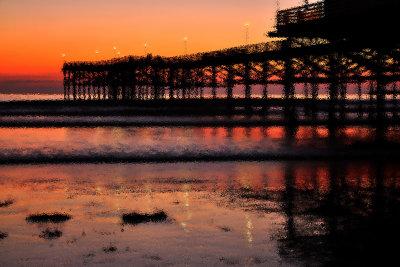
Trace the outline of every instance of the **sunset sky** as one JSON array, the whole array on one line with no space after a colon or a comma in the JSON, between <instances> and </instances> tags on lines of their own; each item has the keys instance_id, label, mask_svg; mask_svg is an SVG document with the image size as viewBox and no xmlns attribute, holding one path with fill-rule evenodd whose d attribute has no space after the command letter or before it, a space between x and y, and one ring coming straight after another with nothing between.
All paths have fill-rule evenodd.
<instances>
[{"instance_id":1,"label":"sunset sky","mask_svg":"<svg viewBox=\"0 0 400 267\"><path fill-rule=\"evenodd\" d=\"M121 55L143 55L145 51L144 44L148 44L147 52L168 57L184 53L184 37L188 37L188 53L201 52L245 44L245 23L250 23L250 44L267 41L265 33L273 28L277 4L277 0L116 0L112 1L102 0L0 0L0 93L24 87L28 90L39 87L50 89L59 86L61 77L60 69L63 62L62 54L65 53L67 61L76 60L86 60L107 59L114 56L113 46L116 46ZM298 0L280 0L280 8L287 8L303 3ZM96 57L96 49L99 53Z\"/></svg>"}]
</instances>

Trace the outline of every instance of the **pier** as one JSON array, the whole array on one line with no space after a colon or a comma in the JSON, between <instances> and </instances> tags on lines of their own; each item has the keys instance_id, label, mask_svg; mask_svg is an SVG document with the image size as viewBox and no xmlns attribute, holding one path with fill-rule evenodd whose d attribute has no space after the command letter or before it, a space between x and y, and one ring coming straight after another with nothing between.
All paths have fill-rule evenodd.
<instances>
[{"instance_id":1,"label":"pier","mask_svg":"<svg viewBox=\"0 0 400 267\"><path fill-rule=\"evenodd\" d=\"M377 102L391 97L395 101L399 93L400 69L400 41L395 32L387 32L391 22L387 19L381 19L385 13L389 17L399 10L396 2L391 0L379 1L371 1L357 12L354 6L356 1L350 1L353 5L344 9L347 15L339 14L343 7L340 0L328 0L277 12L276 30L267 34L282 40L230 48L222 50L171 57L154 56L150 54L144 57L130 56L102 61L88 62L66 62L62 69L64 76L64 100L90 100L133 101L187 99L205 99L205 87L212 93L206 97L214 99L222 96L216 90L224 89L224 97L228 102L234 98L233 89L240 86L242 99L252 100L254 86L263 86L261 98L267 101L271 98L269 88L274 85L279 85L282 89L282 98L290 101L299 97L294 88L303 88L302 98L317 100L322 86L328 86L329 100L346 100L348 86L354 85L358 86L361 95L361 87L369 86L370 99ZM352 25L357 21L364 24L366 16L371 16L371 12L375 12L374 28L360 30L362 26Z\"/></svg>"},{"instance_id":2,"label":"pier","mask_svg":"<svg viewBox=\"0 0 400 267\"><path fill-rule=\"evenodd\" d=\"M204 98L204 87L212 88L212 97L217 99L216 88L225 87L227 100L233 98L232 90L235 85L243 85L245 98L250 99L252 95L252 85L264 85L263 98L268 99L268 86L272 84L284 85L283 94L285 98L294 98L294 86L301 84L305 89L312 88L311 97L317 98L318 87L324 84L330 84L329 95L334 99L343 97L347 85L356 83L360 86L365 83L371 84L371 95L390 95L394 96L398 94L400 49L396 48L356 47L350 44L337 44L325 43L322 39L314 40L294 39L278 42L264 43L199 54L168 58L148 55L147 57L129 57L98 62L79 62L67 63L63 66L65 99L71 100L104 99L102 100L173 99Z\"/></svg>"}]
</instances>

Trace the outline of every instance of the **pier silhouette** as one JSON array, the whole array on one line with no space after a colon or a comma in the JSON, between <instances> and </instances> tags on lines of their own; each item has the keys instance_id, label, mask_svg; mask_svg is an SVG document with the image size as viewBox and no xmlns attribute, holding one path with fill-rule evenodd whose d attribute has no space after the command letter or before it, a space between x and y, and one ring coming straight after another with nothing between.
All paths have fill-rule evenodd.
<instances>
[{"instance_id":1,"label":"pier silhouette","mask_svg":"<svg viewBox=\"0 0 400 267\"><path fill-rule=\"evenodd\" d=\"M282 89L282 97L279 105L290 111L291 107L299 105L307 109L325 106L326 101L321 101L319 94L323 86L327 87L329 98L329 106L334 110L339 108L346 109L349 86L357 86L361 114L366 102L377 118L389 107L395 113L397 112L400 75L400 38L391 27L396 25L395 18L399 10L399 2L390 0L380 1L369 0L361 5L360 1L328 0L278 12L275 30L267 34L281 40L235 47L216 51L171 57L154 56L150 54L144 57L132 56L92 62L68 62L63 65L65 100L92 100L127 102L135 106L188 106L204 108L218 104L229 110L244 106L247 111L254 112L259 107L266 109L272 105L277 105L277 100L271 99L270 88L279 85ZM263 87L261 99L252 95L255 85ZM362 87L369 87L369 101L362 101ZM236 86L241 88L241 97L234 97L233 90ZM223 101L217 91L222 87L225 91ZM211 89L211 94L205 97L204 88ZM296 93L298 87L303 87L303 93Z\"/></svg>"}]
</instances>

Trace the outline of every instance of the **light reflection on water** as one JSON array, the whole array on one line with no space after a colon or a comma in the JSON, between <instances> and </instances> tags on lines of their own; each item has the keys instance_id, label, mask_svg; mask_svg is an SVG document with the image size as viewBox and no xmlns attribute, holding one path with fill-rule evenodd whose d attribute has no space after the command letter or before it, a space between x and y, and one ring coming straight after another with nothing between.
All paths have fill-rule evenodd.
<instances>
[{"instance_id":1,"label":"light reflection on water","mask_svg":"<svg viewBox=\"0 0 400 267\"><path fill-rule=\"evenodd\" d=\"M58 158L80 156L95 157L121 157L156 158L206 156L285 155L297 155L311 153L327 153L326 149L353 145L359 142L371 142L377 139L383 139L397 144L400 127L390 127L380 132L373 128L360 126L336 128L303 126L295 127L286 127L275 126L271 127L129 127L63 128L0 128L0 158L33 158L37 157L52 158ZM384 135L379 137L376 133Z\"/></svg>"},{"instance_id":2,"label":"light reflection on water","mask_svg":"<svg viewBox=\"0 0 400 267\"><path fill-rule=\"evenodd\" d=\"M63 94L4 94L0 93L0 101L25 101L44 100L63 100L64 98Z\"/></svg>"},{"instance_id":3,"label":"light reflection on water","mask_svg":"<svg viewBox=\"0 0 400 267\"><path fill-rule=\"evenodd\" d=\"M393 164L355 162L351 163L299 162L227 162L215 163L129 164L32 165L0 166L0 201L15 200L12 205L0 208L0 232L8 233L8 237L0 240L0 265L30 265L51 266L55 264L81 265L85 264L125 265L224 266L229 264L271 266L316 266L328 264L359 263L373 263L383 258L388 260L396 255L388 242L399 237L397 214L400 170ZM123 226L121 217L123 213L136 212L150 212L163 209L170 217L166 222ZM24 220L29 214L43 212L65 212L72 216L71 220L61 224L41 223L28 223ZM47 228L62 232L61 237L51 239L40 237ZM110 246L117 248L115 252L103 251Z\"/></svg>"}]
</instances>

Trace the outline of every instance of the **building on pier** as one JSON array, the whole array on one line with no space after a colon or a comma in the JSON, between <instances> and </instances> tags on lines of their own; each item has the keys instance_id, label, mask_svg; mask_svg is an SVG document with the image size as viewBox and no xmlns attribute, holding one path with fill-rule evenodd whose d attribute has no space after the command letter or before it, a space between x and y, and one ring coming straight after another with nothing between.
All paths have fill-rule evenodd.
<instances>
[{"instance_id":1,"label":"building on pier","mask_svg":"<svg viewBox=\"0 0 400 267\"><path fill-rule=\"evenodd\" d=\"M277 15L277 21L276 30L268 34L272 37L293 37L301 38L306 37L313 38L317 37L327 39L332 41L344 39L354 41L383 43L389 45L393 42L399 43L400 38L398 31L399 24L398 19L400 7L400 1L396 0L327 0L279 11Z\"/></svg>"}]
</instances>

